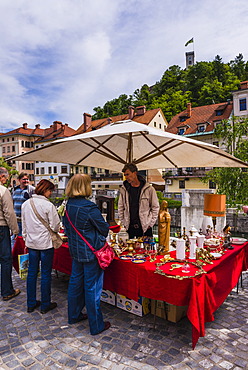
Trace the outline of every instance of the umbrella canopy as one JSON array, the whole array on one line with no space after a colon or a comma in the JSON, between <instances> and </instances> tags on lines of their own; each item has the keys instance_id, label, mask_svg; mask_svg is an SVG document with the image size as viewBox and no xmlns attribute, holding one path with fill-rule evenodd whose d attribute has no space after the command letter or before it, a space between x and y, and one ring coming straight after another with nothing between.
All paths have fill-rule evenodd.
<instances>
[{"instance_id":1,"label":"umbrella canopy","mask_svg":"<svg viewBox=\"0 0 248 370\"><path fill-rule=\"evenodd\" d=\"M159 130L131 120L127 120L117 122L107 125L100 129L58 140L56 140L50 144L32 151L10 158L14 160L56 162L95 167L121 172L125 163L133 162L138 166L139 170L156 169L180 167L248 167L247 164L220 149L216 146Z\"/></svg>"}]
</instances>

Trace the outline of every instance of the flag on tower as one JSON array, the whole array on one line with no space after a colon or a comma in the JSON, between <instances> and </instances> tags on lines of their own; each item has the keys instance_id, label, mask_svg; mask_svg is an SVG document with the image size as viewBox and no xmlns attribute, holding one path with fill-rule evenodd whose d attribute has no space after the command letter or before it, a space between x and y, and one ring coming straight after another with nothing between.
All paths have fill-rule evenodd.
<instances>
[{"instance_id":1,"label":"flag on tower","mask_svg":"<svg viewBox=\"0 0 248 370\"><path fill-rule=\"evenodd\" d=\"M192 37L190 40L185 43L185 47L189 45L188 44L195 42L194 41Z\"/></svg>"}]
</instances>

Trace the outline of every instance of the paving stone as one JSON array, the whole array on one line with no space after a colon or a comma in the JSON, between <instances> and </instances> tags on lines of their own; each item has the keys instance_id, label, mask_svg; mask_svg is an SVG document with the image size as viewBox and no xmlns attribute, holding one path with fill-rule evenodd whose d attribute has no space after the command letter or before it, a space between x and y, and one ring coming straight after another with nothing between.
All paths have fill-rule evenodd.
<instances>
[{"instance_id":1,"label":"paving stone","mask_svg":"<svg viewBox=\"0 0 248 370\"><path fill-rule=\"evenodd\" d=\"M111 322L111 330L96 337L90 336L88 324L68 325L67 320L67 304L66 300L68 281L59 273L59 278L53 277L52 282L52 291L59 306L56 312L43 315L37 310L31 314L26 314L26 297L23 293L10 303L0 303L0 369L26 369L31 370L47 369L51 370L89 369L117 369L132 370L136 369L149 370L155 369L168 370L175 370L208 369L212 370L229 369L234 370L247 368L248 360L248 335L247 316L248 297L247 293L248 283L248 273L243 273L243 280L244 288L237 296L235 289L215 314L215 321L205 325L206 331L205 337L199 339L195 349L191 349L191 324L186 318L175 324L158 318L156 322L156 330L153 329L153 316L149 315L140 317L130 314L104 303L102 305L104 319ZM25 282L21 281L18 276L13 273L13 280L25 293Z\"/></svg>"}]
</instances>

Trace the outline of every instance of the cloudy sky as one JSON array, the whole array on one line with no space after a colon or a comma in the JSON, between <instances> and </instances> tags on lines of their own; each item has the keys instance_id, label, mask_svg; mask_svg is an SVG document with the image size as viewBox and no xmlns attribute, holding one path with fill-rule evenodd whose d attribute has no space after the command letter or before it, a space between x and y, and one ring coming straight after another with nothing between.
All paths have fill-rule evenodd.
<instances>
[{"instance_id":1,"label":"cloudy sky","mask_svg":"<svg viewBox=\"0 0 248 370\"><path fill-rule=\"evenodd\" d=\"M76 128L81 124L83 112L93 114L93 107L103 106L105 102L117 97L121 94L132 94L136 88L140 88L144 83L153 84L160 79L164 71L173 64L185 68L185 51L192 51L192 45L184 46L187 41L194 37L194 48L197 61L211 61L218 53L224 62L228 62L240 53L248 60L247 40L248 30L248 0L153 0L0 0L1 27L0 32L0 132L14 129L26 121L30 127L39 122L42 128L48 126L56 119Z\"/></svg>"}]
</instances>

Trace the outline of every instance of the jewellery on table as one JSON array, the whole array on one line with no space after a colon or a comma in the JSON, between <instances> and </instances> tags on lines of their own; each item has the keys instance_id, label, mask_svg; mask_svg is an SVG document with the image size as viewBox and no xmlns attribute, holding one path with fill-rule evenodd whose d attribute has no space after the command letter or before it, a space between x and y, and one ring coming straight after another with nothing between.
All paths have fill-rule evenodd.
<instances>
[{"instance_id":1,"label":"jewellery on table","mask_svg":"<svg viewBox=\"0 0 248 370\"><path fill-rule=\"evenodd\" d=\"M163 263L158 263L156 264L157 266L155 271L153 272L164 276L165 276L169 278L173 278L175 279L182 280L188 278L192 278L202 274L208 273L202 268L202 266L195 262L189 261L188 262L188 263L193 265L200 269L193 275L187 275L183 276L177 275L171 275L162 271L159 267L167 263L172 262L178 262L182 263L183 261L175 259L167 261L166 261ZM173 264L172 267L173 265L175 266L177 264ZM175 268L174 266L173 270ZM176 268L178 268L177 266Z\"/></svg>"}]
</instances>

